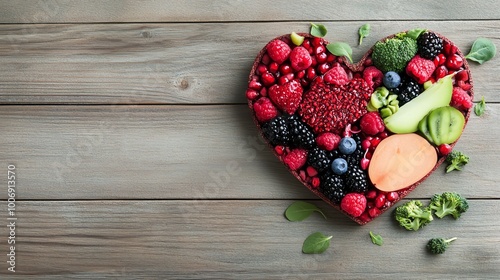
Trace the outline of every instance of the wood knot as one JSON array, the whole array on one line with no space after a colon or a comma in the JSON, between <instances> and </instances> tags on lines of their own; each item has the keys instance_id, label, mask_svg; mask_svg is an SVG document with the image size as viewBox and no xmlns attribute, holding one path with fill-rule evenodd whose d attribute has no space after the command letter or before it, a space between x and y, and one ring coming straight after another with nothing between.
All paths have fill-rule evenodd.
<instances>
[{"instance_id":1,"label":"wood knot","mask_svg":"<svg viewBox=\"0 0 500 280\"><path fill-rule=\"evenodd\" d=\"M189 87L189 83L186 79L182 79L180 83L180 88L183 89L187 89Z\"/></svg>"},{"instance_id":2,"label":"wood knot","mask_svg":"<svg viewBox=\"0 0 500 280\"><path fill-rule=\"evenodd\" d=\"M153 36L153 34L149 31L142 31L141 34L142 37L145 38L152 38Z\"/></svg>"}]
</instances>

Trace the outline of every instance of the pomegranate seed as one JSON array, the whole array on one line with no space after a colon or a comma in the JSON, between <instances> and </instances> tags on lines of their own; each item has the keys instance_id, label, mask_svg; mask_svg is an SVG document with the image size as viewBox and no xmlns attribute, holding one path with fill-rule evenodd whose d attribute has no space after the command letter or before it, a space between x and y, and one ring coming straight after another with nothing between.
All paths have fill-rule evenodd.
<instances>
[{"instance_id":1,"label":"pomegranate seed","mask_svg":"<svg viewBox=\"0 0 500 280\"><path fill-rule=\"evenodd\" d=\"M354 74L353 77L354 78L362 78L362 77L361 73L358 72ZM363 71L361 68L360 71Z\"/></svg>"},{"instance_id":2,"label":"pomegranate seed","mask_svg":"<svg viewBox=\"0 0 500 280\"><path fill-rule=\"evenodd\" d=\"M327 55L327 62L331 63L335 61L336 58L333 54L329 53Z\"/></svg>"},{"instance_id":3,"label":"pomegranate seed","mask_svg":"<svg viewBox=\"0 0 500 280\"><path fill-rule=\"evenodd\" d=\"M306 181L307 177L306 172L304 170L300 170L299 175L299 177L303 180L301 181Z\"/></svg>"},{"instance_id":4,"label":"pomegranate seed","mask_svg":"<svg viewBox=\"0 0 500 280\"><path fill-rule=\"evenodd\" d=\"M367 139L364 139L361 144L362 148L365 150L366 150L371 146L371 142Z\"/></svg>"},{"instance_id":5,"label":"pomegranate seed","mask_svg":"<svg viewBox=\"0 0 500 280\"><path fill-rule=\"evenodd\" d=\"M436 69L434 73L436 81L437 80L439 79L442 78L447 75L448 71L448 69L443 65L442 65L437 68Z\"/></svg>"},{"instance_id":6,"label":"pomegranate seed","mask_svg":"<svg viewBox=\"0 0 500 280\"><path fill-rule=\"evenodd\" d=\"M302 70L296 73L296 77L299 79L301 79L305 77L305 72L306 74L305 70Z\"/></svg>"},{"instance_id":7,"label":"pomegranate seed","mask_svg":"<svg viewBox=\"0 0 500 280\"><path fill-rule=\"evenodd\" d=\"M255 100L259 96L258 92L252 89L247 89L246 94L247 99L251 100Z\"/></svg>"},{"instance_id":8,"label":"pomegranate seed","mask_svg":"<svg viewBox=\"0 0 500 280\"><path fill-rule=\"evenodd\" d=\"M280 84L278 85L283 85L290 81L287 77L286 74L285 76L281 76L279 79L278 83Z\"/></svg>"},{"instance_id":9,"label":"pomegranate seed","mask_svg":"<svg viewBox=\"0 0 500 280\"><path fill-rule=\"evenodd\" d=\"M261 75L267 72L268 72L267 66L263 64L259 64L256 70L257 73Z\"/></svg>"},{"instance_id":10,"label":"pomegranate seed","mask_svg":"<svg viewBox=\"0 0 500 280\"><path fill-rule=\"evenodd\" d=\"M452 149L451 145L447 144L442 144L438 146L439 153L443 156L445 156L449 154L452 150Z\"/></svg>"},{"instance_id":11,"label":"pomegranate seed","mask_svg":"<svg viewBox=\"0 0 500 280\"><path fill-rule=\"evenodd\" d=\"M307 49L308 53L311 55L313 55L314 50L312 46L308 48Z\"/></svg>"},{"instance_id":12,"label":"pomegranate seed","mask_svg":"<svg viewBox=\"0 0 500 280\"><path fill-rule=\"evenodd\" d=\"M381 214L381 213L380 209L376 208L372 208L368 210L368 213L370 217L374 218Z\"/></svg>"},{"instance_id":13,"label":"pomegranate seed","mask_svg":"<svg viewBox=\"0 0 500 280\"><path fill-rule=\"evenodd\" d=\"M285 75L292 72L293 70L289 64L282 64L280 67L280 73L283 75Z\"/></svg>"},{"instance_id":14,"label":"pomegranate seed","mask_svg":"<svg viewBox=\"0 0 500 280\"><path fill-rule=\"evenodd\" d=\"M267 88L263 87L260 91L260 95L266 97L267 95Z\"/></svg>"},{"instance_id":15,"label":"pomegranate seed","mask_svg":"<svg viewBox=\"0 0 500 280\"><path fill-rule=\"evenodd\" d=\"M320 184L320 179L318 177L314 177L313 179L312 177L312 181L311 183L314 188L318 188Z\"/></svg>"},{"instance_id":16,"label":"pomegranate seed","mask_svg":"<svg viewBox=\"0 0 500 280\"><path fill-rule=\"evenodd\" d=\"M314 56L311 57L312 60L311 67L315 67L318 63L316 57Z\"/></svg>"},{"instance_id":17,"label":"pomegranate seed","mask_svg":"<svg viewBox=\"0 0 500 280\"><path fill-rule=\"evenodd\" d=\"M324 64L320 64L317 69L319 73L324 74L330 69L330 65L326 63L322 63Z\"/></svg>"},{"instance_id":18,"label":"pomegranate seed","mask_svg":"<svg viewBox=\"0 0 500 280\"><path fill-rule=\"evenodd\" d=\"M312 80L316 77L316 72L314 68L313 67L309 67L306 71L307 71L306 76L307 79Z\"/></svg>"},{"instance_id":19,"label":"pomegranate seed","mask_svg":"<svg viewBox=\"0 0 500 280\"><path fill-rule=\"evenodd\" d=\"M268 54L267 53L263 55L261 62L266 65L270 65L268 64L272 61L271 60Z\"/></svg>"},{"instance_id":20,"label":"pomegranate seed","mask_svg":"<svg viewBox=\"0 0 500 280\"><path fill-rule=\"evenodd\" d=\"M439 56L436 56L433 61L433 62L436 68L437 67L439 66L439 58L440 60Z\"/></svg>"},{"instance_id":21,"label":"pomegranate seed","mask_svg":"<svg viewBox=\"0 0 500 280\"><path fill-rule=\"evenodd\" d=\"M267 72L268 73L264 73L261 78L262 82L265 86L270 86L274 84L275 82L275 78L271 73Z\"/></svg>"},{"instance_id":22,"label":"pomegranate seed","mask_svg":"<svg viewBox=\"0 0 500 280\"><path fill-rule=\"evenodd\" d=\"M316 59L317 63L323 63L327 62L327 54L325 53L321 53L317 55L316 54Z\"/></svg>"},{"instance_id":23,"label":"pomegranate seed","mask_svg":"<svg viewBox=\"0 0 500 280\"><path fill-rule=\"evenodd\" d=\"M388 137L388 133L385 131L381 132L378 134L378 136L380 139L384 139Z\"/></svg>"},{"instance_id":24,"label":"pomegranate seed","mask_svg":"<svg viewBox=\"0 0 500 280\"><path fill-rule=\"evenodd\" d=\"M366 158L362 158L360 162L360 166L362 170L366 170L368 168L370 161L370 160Z\"/></svg>"},{"instance_id":25,"label":"pomegranate seed","mask_svg":"<svg viewBox=\"0 0 500 280\"><path fill-rule=\"evenodd\" d=\"M455 81L467 81L469 79L467 71L463 70L461 71L459 71L455 76Z\"/></svg>"},{"instance_id":26,"label":"pomegranate seed","mask_svg":"<svg viewBox=\"0 0 500 280\"><path fill-rule=\"evenodd\" d=\"M393 202L394 201L398 199L399 197L398 193L393 191L394 192L391 192L387 193L386 197L387 201Z\"/></svg>"},{"instance_id":27,"label":"pomegranate seed","mask_svg":"<svg viewBox=\"0 0 500 280\"><path fill-rule=\"evenodd\" d=\"M468 91L472 87L471 84L467 83L463 81L459 81L458 80L457 85L464 90Z\"/></svg>"},{"instance_id":28,"label":"pomegranate seed","mask_svg":"<svg viewBox=\"0 0 500 280\"><path fill-rule=\"evenodd\" d=\"M317 47L323 44L323 39L319 37L314 37L312 40L312 45L315 47Z\"/></svg>"},{"instance_id":29,"label":"pomegranate seed","mask_svg":"<svg viewBox=\"0 0 500 280\"><path fill-rule=\"evenodd\" d=\"M374 208L374 202L372 201L368 201L366 207L368 209Z\"/></svg>"},{"instance_id":30,"label":"pomegranate seed","mask_svg":"<svg viewBox=\"0 0 500 280\"><path fill-rule=\"evenodd\" d=\"M375 198L375 207L380 208L382 208L384 205L386 201L386 199L385 194L381 193Z\"/></svg>"},{"instance_id":31,"label":"pomegranate seed","mask_svg":"<svg viewBox=\"0 0 500 280\"><path fill-rule=\"evenodd\" d=\"M278 71L279 67L278 63L274 62L273 62L269 64L269 71L274 74Z\"/></svg>"},{"instance_id":32,"label":"pomegranate seed","mask_svg":"<svg viewBox=\"0 0 500 280\"><path fill-rule=\"evenodd\" d=\"M281 155L285 154L284 153L284 147L282 146L276 146L274 150L275 150L276 154Z\"/></svg>"},{"instance_id":33,"label":"pomegranate seed","mask_svg":"<svg viewBox=\"0 0 500 280\"><path fill-rule=\"evenodd\" d=\"M371 142L371 147L375 148L375 147L379 146L378 145L381 141L382 140L378 137L374 137L370 142Z\"/></svg>"},{"instance_id":34,"label":"pomegranate seed","mask_svg":"<svg viewBox=\"0 0 500 280\"><path fill-rule=\"evenodd\" d=\"M249 84L249 88L254 90L258 91L262 88L262 84L260 82L251 80Z\"/></svg>"},{"instance_id":35,"label":"pomegranate seed","mask_svg":"<svg viewBox=\"0 0 500 280\"><path fill-rule=\"evenodd\" d=\"M364 212L363 214L358 217L359 220L363 222L367 222L371 220L371 218L369 216L368 212Z\"/></svg>"},{"instance_id":36,"label":"pomegranate seed","mask_svg":"<svg viewBox=\"0 0 500 280\"><path fill-rule=\"evenodd\" d=\"M302 43L302 47L307 48L305 49L309 49L311 47L311 43L309 39L307 39Z\"/></svg>"},{"instance_id":37,"label":"pomegranate seed","mask_svg":"<svg viewBox=\"0 0 500 280\"><path fill-rule=\"evenodd\" d=\"M364 62L363 65L366 66L371 66L372 64L373 63L371 58L367 58Z\"/></svg>"},{"instance_id":38,"label":"pomegranate seed","mask_svg":"<svg viewBox=\"0 0 500 280\"><path fill-rule=\"evenodd\" d=\"M367 151L365 158L370 159L372 158L373 153L369 151Z\"/></svg>"},{"instance_id":39,"label":"pomegranate seed","mask_svg":"<svg viewBox=\"0 0 500 280\"><path fill-rule=\"evenodd\" d=\"M375 198L377 195L377 191L373 189L369 190L366 194L366 198L370 200L372 199L376 199Z\"/></svg>"},{"instance_id":40,"label":"pomegranate seed","mask_svg":"<svg viewBox=\"0 0 500 280\"><path fill-rule=\"evenodd\" d=\"M439 63L438 67L439 66L443 65L446 61L446 56L442 53L441 53L436 57L439 57Z\"/></svg>"},{"instance_id":41,"label":"pomegranate seed","mask_svg":"<svg viewBox=\"0 0 500 280\"><path fill-rule=\"evenodd\" d=\"M306 169L307 174L311 177L313 177L317 175L318 173L314 167L310 166L309 165Z\"/></svg>"},{"instance_id":42,"label":"pomegranate seed","mask_svg":"<svg viewBox=\"0 0 500 280\"><path fill-rule=\"evenodd\" d=\"M316 46L314 49L314 53L317 55L324 53L325 53L326 49L323 45L318 45L320 46ZM326 61L326 56L325 59Z\"/></svg>"},{"instance_id":43,"label":"pomegranate seed","mask_svg":"<svg viewBox=\"0 0 500 280\"><path fill-rule=\"evenodd\" d=\"M449 56L447 60L446 61L446 67L449 69L455 70L459 70L460 68L463 64L463 60L461 56L457 54L452 54L454 55Z\"/></svg>"}]
</instances>

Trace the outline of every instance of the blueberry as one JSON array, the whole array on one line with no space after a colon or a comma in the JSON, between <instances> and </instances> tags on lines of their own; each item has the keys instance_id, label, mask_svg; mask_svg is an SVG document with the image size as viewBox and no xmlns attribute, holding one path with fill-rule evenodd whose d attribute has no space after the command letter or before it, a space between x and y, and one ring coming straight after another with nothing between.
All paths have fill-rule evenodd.
<instances>
[{"instance_id":1,"label":"blueberry","mask_svg":"<svg viewBox=\"0 0 500 280\"><path fill-rule=\"evenodd\" d=\"M398 73L391 71L389 71L384 75L383 80L383 84L384 84L386 88L390 89L397 88L401 82L401 79Z\"/></svg>"},{"instance_id":2,"label":"blueberry","mask_svg":"<svg viewBox=\"0 0 500 280\"><path fill-rule=\"evenodd\" d=\"M337 158L332 162L331 167L332 170L334 174L340 175L344 174L347 170L348 168L348 164L346 160L342 158Z\"/></svg>"},{"instance_id":3,"label":"blueberry","mask_svg":"<svg viewBox=\"0 0 500 280\"><path fill-rule=\"evenodd\" d=\"M356 150L357 144L356 146L356 142L353 138L349 137L345 137L340 140L338 148L341 153L346 155L351 154Z\"/></svg>"}]
</instances>

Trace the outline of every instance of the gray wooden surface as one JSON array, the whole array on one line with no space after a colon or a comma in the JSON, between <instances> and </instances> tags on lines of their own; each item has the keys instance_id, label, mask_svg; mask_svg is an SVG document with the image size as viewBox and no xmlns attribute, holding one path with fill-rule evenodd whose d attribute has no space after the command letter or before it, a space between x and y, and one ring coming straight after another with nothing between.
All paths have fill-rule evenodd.
<instances>
[{"instance_id":1,"label":"gray wooden surface","mask_svg":"<svg viewBox=\"0 0 500 280\"><path fill-rule=\"evenodd\" d=\"M249 69L255 56L267 41L279 35L293 31L307 32L311 20L328 26L327 40L349 42L357 59L378 39L402 30L420 27L432 29L450 38L466 53L476 37L488 37L499 47L500 1L454 1L453 5L432 1L320 1L308 6L301 1L33 1L0 1L0 167L0 200L0 279L98 279L102 278L143 279L497 279L500 272L500 203L498 171L500 60L496 58L483 65L471 64L477 102L484 95L488 103L486 115L480 118L473 115L457 147L472 158L464 170L445 175L442 167L407 197L426 200L434 193L450 190L457 191L470 199L471 209L458 221L450 219L437 220L419 232L408 232L397 226L389 211L365 226L359 226L318 199L290 175L259 139L245 102L244 92ZM17 190L16 273L7 272L7 164L15 164ZM301 223L288 222L282 215L286 207L295 200L308 200L324 210L329 220L316 215ZM331 249L321 255L303 255L300 250L303 240L316 230L333 236ZM431 256L425 250L426 240L438 236L459 238L444 256ZM356 46L358 28L369 21L373 30L362 46ZM367 235L370 230L380 234L386 239L383 247L374 246Z\"/></svg>"}]
</instances>

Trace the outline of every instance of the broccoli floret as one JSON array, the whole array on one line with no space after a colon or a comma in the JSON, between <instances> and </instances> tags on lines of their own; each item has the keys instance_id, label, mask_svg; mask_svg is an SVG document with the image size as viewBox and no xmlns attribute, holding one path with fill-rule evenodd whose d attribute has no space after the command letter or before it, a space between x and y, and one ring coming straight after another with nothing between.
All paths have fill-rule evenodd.
<instances>
[{"instance_id":1,"label":"broccoli floret","mask_svg":"<svg viewBox=\"0 0 500 280\"><path fill-rule=\"evenodd\" d=\"M454 170L461 170L463 166L467 164L469 160L469 157L463 153L459 151L451 151L453 152L449 153L445 161L449 164L446 169L446 173L448 173Z\"/></svg>"},{"instance_id":2,"label":"broccoli floret","mask_svg":"<svg viewBox=\"0 0 500 280\"><path fill-rule=\"evenodd\" d=\"M434 214L439 218L443 218L444 216L451 215L456 219L460 218L461 214L466 212L469 208L468 201L463 197L459 194L455 192L445 192L441 194L435 194L431 199L430 208L435 211Z\"/></svg>"},{"instance_id":3,"label":"broccoli floret","mask_svg":"<svg viewBox=\"0 0 500 280\"><path fill-rule=\"evenodd\" d=\"M445 240L444 238L434 238L428 241L427 248L434 254L441 254L445 252L451 242L457 239L456 237L453 238Z\"/></svg>"},{"instance_id":4,"label":"broccoli floret","mask_svg":"<svg viewBox=\"0 0 500 280\"><path fill-rule=\"evenodd\" d=\"M402 205L398 206L395 211L395 217L401 226L408 230L412 230L416 231L426 225L430 223L433 219L431 211L429 207L424 207L420 200L411 200Z\"/></svg>"},{"instance_id":5,"label":"broccoli floret","mask_svg":"<svg viewBox=\"0 0 500 280\"><path fill-rule=\"evenodd\" d=\"M409 61L416 55L418 49L416 40L412 38L402 35L385 40L384 42L378 42L374 45L371 57L374 65L384 73L391 71L402 73Z\"/></svg>"}]
</instances>

